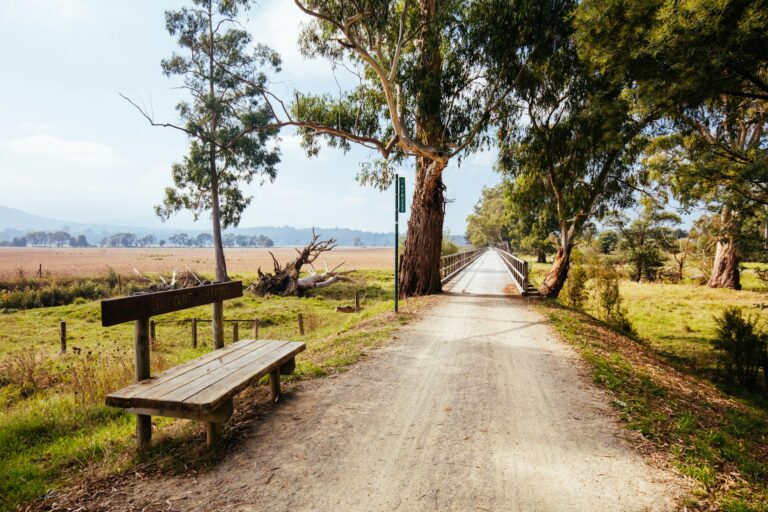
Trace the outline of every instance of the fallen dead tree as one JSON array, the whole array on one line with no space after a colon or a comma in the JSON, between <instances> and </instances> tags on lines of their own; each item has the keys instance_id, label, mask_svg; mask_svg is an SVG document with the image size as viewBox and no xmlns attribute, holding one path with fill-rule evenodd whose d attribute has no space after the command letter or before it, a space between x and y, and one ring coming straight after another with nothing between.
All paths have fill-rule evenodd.
<instances>
[{"instance_id":1,"label":"fallen dead tree","mask_svg":"<svg viewBox=\"0 0 768 512\"><path fill-rule=\"evenodd\" d=\"M265 296L269 295L290 296L304 296L307 290L315 288L323 288L341 281L350 280L346 275L352 271L338 271L344 263L343 261L334 268L329 269L326 261L324 272L318 273L313 264L322 253L329 251L336 247L336 241L332 238L321 242L318 235L313 232L313 237L309 244L301 250L296 249L298 255L296 259L282 266L270 251L274 267L274 273L264 273L259 267L258 272L259 280L255 283L251 284L248 289L256 295ZM302 267L306 265L312 269L312 273L305 277L301 277Z\"/></svg>"}]
</instances>

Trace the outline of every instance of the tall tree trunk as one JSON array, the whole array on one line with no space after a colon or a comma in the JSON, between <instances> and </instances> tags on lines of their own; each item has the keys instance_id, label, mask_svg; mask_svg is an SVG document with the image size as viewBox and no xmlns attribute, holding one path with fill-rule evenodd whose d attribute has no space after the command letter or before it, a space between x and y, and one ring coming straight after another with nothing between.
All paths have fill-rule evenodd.
<instances>
[{"instance_id":1,"label":"tall tree trunk","mask_svg":"<svg viewBox=\"0 0 768 512\"><path fill-rule=\"evenodd\" d=\"M229 280L227 270L223 244L223 240L221 227L220 210L218 187L218 181L215 176L212 180L212 207L211 212L213 245L215 252L215 280L221 282L225 282Z\"/></svg>"},{"instance_id":2,"label":"tall tree trunk","mask_svg":"<svg viewBox=\"0 0 768 512\"><path fill-rule=\"evenodd\" d=\"M216 281L225 282L229 280L227 273L226 264L223 247L221 231L220 212L218 188L218 181L214 173L212 181L212 220L213 242L215 251L216 265ZM215 349L224 348L224 325L223 302L219 301L212 304L212 319L213 345Z\"/></svg>"},{"instance_id":3,"label":"tall tree trunk","mask_svg":"<svg viewBox=\"0 0 768 512\"><path fill-rule=\"evenodd\" d=\"M736 231L734 218L730 208L725 207L721 215L722 227L723 233L718 237L712 273L709 281L708 286L712 288L727 288L741 290L739 266L739 255L735 244L734 235Z\"/></svg>"},{"instance_id":4,"label":"tall tree trunk","mask_svg":"<svg viewBox=\"0 0 768 512\"><path fill-rule=\"evenodd\" d=\"M401 260L401 267L399 293L404 297L420 295L441 293L440 263L444 215L444 188L440 174L431 172L428 167L423 166L431 164L420 158L417 164L417 181L414 191L404 253Z\"/></svg>"},{"instance_id":5,"label":"tall tree trunk","mask_svg":"<svg viewBox=\"0 0 768 512\"><path fill-rule=\"evenodd\" d=\"M559 247L552 266L544 278L539 288L539 293L543 296L550 298L557 298L566 281L570 265L570 257L573 246L572 242L568 241L560 247Z\"/></svg>"},{"instance_id":6,"label":"tall tree trunk","mask_svg":"<svg viewBox=\"0 0 768 512\"><path fill-rule=\"evenodd\" d=\"M735 245L732 240L728 241L718 240L716 250L712 274L707 286L714 288L729 288L739 290L741 289L740 281L739 262L739 257Z\"/></svg>"},{"instance_id":7,"label":"tall tree trunk","mask_svg":"<svg viewBox=\"0 0 768 512\"><path fill-rule=\"evenodd\" d=\"M763 246L764 250L768 251L768 221L767 219L764 223L763 230ZM767 377L766 382L768 387L768 375Z\"/></svg>"},{"instance_id":8,"label":"tall tree trunk","mask_svg":"<svg viewBox=\"0 0 768 512\"><path fill-rule=\"evenodd\" d=\"M416 178L404 254L401 261L401 279L398 292L403 297L438 293L442 292L439 273L444 215L444 187L441 176L448 160L438 151L434 159L422 156L416 158ZM442 0L419 0L420 17L422 22L419 37L416 42L418 67L416 93L416 137L420 142L435 147L442 147L442 138L446 131L442 117L442 68L441 35L438 23L434 22L442 3Z\"/></svg>"},{"instance_id":9,"label":"tall tree trunk","mask_svg":"<svg viewBox=\"0 0 768 512\"><path fill-rule=\"evenodd\" d=\"M209 169L211 182L212 218L212 227L216 261L216 280L220 282L228 281L221 231L221 220L219 196L217 161L217 153L215 145L211 142L209 146ZM214 59L214 50L213 8L211 0L208 1L209 59L208 80L210 99L211 103L215 102ZM223 302L219 301L212 304L212 323L213 345L216 350L224 347L224 325ZM218 118L215 112L211 121L211 133L214 138L218 127ZM209 434L215 431L216 427L214 423L208 423Z\"/></svg>"},{"instance_id":10,"label":"tall tree trunk","mask_svg":"<svg viewBox=\"0 0 768 512\"><path fill-rule=\"evenodd\" d=\"M642 262L639 261L635 263L635 267L633 275L631 280L634 282L640 282L642 275L643 269ZM639 255L638 258L639 260Z\"/></svg>"},{"instance_id":11,"label":"tall tree trunk","mask_svg":"<svg viewBox=\"0 0 768 512\"><path fill-rule=\"evenodd\" d=\"M544 249L540 248L538 249L537 250L537 263L546 263L546 253Z\"/></svg>"}]
</instances>

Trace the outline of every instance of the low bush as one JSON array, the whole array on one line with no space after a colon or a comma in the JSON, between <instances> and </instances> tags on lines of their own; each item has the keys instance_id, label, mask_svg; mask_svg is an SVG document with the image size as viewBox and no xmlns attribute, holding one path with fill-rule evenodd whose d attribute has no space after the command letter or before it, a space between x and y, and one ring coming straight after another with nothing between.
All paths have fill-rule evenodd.
<instances>
[{"instance_id":1,"label":"low bush","mask_svg":"<svg viewBox=\"0 0 768 512\"><path fill-rule=\"evenodd\" d=\"M73 303L78 298L92 300L111 296L114 292L107 284L96 281L88 280L89 281L74 282L66 284L51 283L40 287L28 285L22 288L0 291L0 308L15 309L28 309L66 305Z\"/></svg>"},{"instance_id":2,"label":"low bush","mask_svg":"<svg viewBox=\"0 0 768 512\"><path fill-rule=\"evenodd\" d=\"M721 316L716 318L716 337L712 342L713 347L720 352L720 362L724 369L726 378L733 383L750 388L757 386L759 369L762 365L766 378L766 383L768 387L768 365L766 361L768 346L768 332L761 332L758 323L758 319L753 316L746 316L741 308L733 307L728 307L723 312Z\"/></svg>"},{"instance_id":3,"label":"low bush","mask_svg":"<svg viewBox=\"0 0 768 512\"><path fill-rule=\"evenodd\" d=\"M615 267L609 264L601 264L591 266L591 275L596 302L598 315L603 320L619 331L627 335L636 336L635 330L627 316L627 311L623 308L621 295L619 289L620 276Z\"/></svg>"},{"instance_id":4,"label":"low bush","mask_svg":"<svg viewBox=\"0 0 768 512\"><path fill-rule=\"evenodd\" d=\"M458 253L460 249L458 245L449 238L448 237L444 237L441 244L441 255L444 256L450 255Z\"/></svg>"},{"instance_id":5,"label":"low bush","mask_svg":"<svg viewBox=\"0 0 768 512\"><path fill-rule=\"evenodd\" d=\"M576 309L583 309L588 297L587 283L588 281L588 273L582 265L573 265L570 270L568 277L562 291L564 299L567 305Z\"/></svg>"}]
</instances>

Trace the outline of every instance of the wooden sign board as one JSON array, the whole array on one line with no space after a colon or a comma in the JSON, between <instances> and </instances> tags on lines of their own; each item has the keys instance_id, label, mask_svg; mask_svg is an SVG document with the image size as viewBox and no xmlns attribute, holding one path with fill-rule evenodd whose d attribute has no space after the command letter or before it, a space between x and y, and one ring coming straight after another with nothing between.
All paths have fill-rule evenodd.
<instances>
[{"instance_id":1,"label":"wooden sign board","mask_svg":"<svg viewBox=\"0 0 768 512\"><path fill-rule=\"evenodd\" d=\"M143 294L128 297L105 300L101 302L102 324L105 327L140 319L146 319L154 316L239 297L243 295L242 281L231 281L223 283L218 283L190 288Z\"/></svg>"}]
</instances>

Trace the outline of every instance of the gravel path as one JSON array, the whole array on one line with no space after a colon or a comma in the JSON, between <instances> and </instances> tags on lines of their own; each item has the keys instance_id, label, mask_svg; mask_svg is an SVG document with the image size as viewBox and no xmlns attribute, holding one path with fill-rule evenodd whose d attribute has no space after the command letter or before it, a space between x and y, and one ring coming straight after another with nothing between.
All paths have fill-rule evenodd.
<instances>
[{"instance_id":1,"label":"gravel path","mask_svg":"<svg viewBox=\"0 0 768 512\"><path fill-rule=\"evenodd\" d=\"M490 251L454 282L449 291L422 319L400 331L400 338L343 374L300 386L287 401L254 426L254 433L236 452L192 483L188 477L138 481L119 491L128 497L110 505L115 509L140 508L145 505L181 510L303 511L530 510L672 510L681 485L675 477L645 463L625 439L623 430L613 422L607 396L587 383L577 354L556 339L542 317L523 301L502 296L510 278L498 256Z\"/></svg>"}]
</instances>

